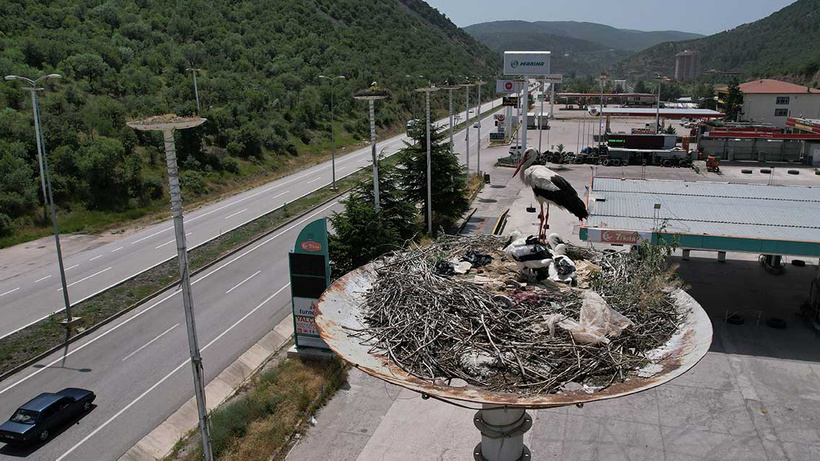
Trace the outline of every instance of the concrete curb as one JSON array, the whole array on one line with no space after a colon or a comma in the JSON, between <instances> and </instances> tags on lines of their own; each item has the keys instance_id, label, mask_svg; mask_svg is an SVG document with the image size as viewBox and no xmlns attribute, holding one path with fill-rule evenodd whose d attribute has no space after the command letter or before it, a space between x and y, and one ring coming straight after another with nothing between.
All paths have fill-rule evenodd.
<instances>
[{"instance_id":1,"label":"concrete curb","mask_svg":"<svg viewBox=\"0 0 820 461\"><path fill-rule=\"evenodd\" d=\"M205 389L207 406L210 413L231 397L253 377L257 371L287 344L292 336L292 318L289 314L278 325L244 353L208 384ZM119 458L119 461L152 461L161 460L170 454L177 442L198 426L198 416L195 399L191 397L187 402L158 426L144 437Z\"/></svg>"},{"instance_id":2,"label":"concrete curb","mask_svg":"<svg viewBox=\"0 0 820 461\"><path fill-rule=\"evenodd\" d=\"M349 190L337 194L284 222L212 261L191 273L192 277L208 269L214 265L228 258L285 227L297 221L312 212L334 201L347 194ZM130 306L114 314L102 321L73 336L68 341L69 345L135 309L154 298L177 286L180 282L174 282L139 300ZM65 347L65 342L52 348L7 371L0 374L0 382L33 364L38 362L53 353ZM281 207L269 212L272 213L282 208ZM267 214L257 218L262 219ZM110 287L114 288L120 284ZM153 269L155 266L147 270ZM250 224L252 221L245 224Z\"/></svg>"}]
</instances>

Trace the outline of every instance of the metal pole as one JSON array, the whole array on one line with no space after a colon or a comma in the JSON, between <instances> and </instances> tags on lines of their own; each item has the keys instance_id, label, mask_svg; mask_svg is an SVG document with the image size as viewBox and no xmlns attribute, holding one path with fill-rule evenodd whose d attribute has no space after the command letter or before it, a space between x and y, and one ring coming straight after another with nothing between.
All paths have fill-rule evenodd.
<instances>
[{"instance_id":1,"label":"metal pole","mask_svg":"<svg viewBox=\"0 0 820 461\"><path fill-rule=\"evenodd\" d=\"M603 112L604 96L603 97L604 90L604 80L602 77L600 84L601 91L600 110L598 116L598 128L599 136L598 145L599 153L601 149L602 133Z\"/></svg>"},{"instance_id":2,"label":"metal pole","mask_svg":"<svg viewBox=\"0 0 820 461\"><path fill-rule=\"evenodd\" d=\"M465 108L466 130L466 170L469 177L470 170L470 163L469 165L470 149L469 137L470 129L469 106L469 92L470 86L465 86L465 104L466 102Z\"/></svg>"},{"instance_id":3,"label":"metal pole","mask_svg":"<svg viewBox=\"0 0 820 461\"><path fill-rule=\"evenodd\" d=\"M173 130L164 130L163 134L169 183L171 203L178 254L178 260L181 279L180 286L182 293L191 361L199 420L199 424L203 447L204 458L208 461L213 460L204 386L204 375L197 335L195 322L185 235L183 220L182 200L181 196Z\"/></svg>"},{"instance_id":4,"label":"metal pole","mask_svg":"<svg viewBox=\"0 0 820 461\"><path fill-rule=\"evenodd\" d=\"M426 148L427 152L426 163L427 198L427 214L428 234L432 236L433 234L432 217L432 203L431 192L432 188L431 173L431 125L430 102L430 91L425 92L426 98Z\"/></svg>"},{"instance_id":5,"label":"metal pole","mask_svg":"<svg viewBox=\"0 0 820 461\"><path fill-rule=\"evenodd\" d=\"M453 90L452 88L448 90L449 92L449 125L450 131L449 129L450 143L450 153L453 154L454 152L454 143L453 139L454 131L453 103Z\"/></svg>"},{"instance_id":6,"label":"metal pole","mask_svg":"<svg viewBox=\"0 0 820 461\"><path fill-rule=\"evenodd\" d=\"M539 140L539 145L538 149L539 153L542 152L542 134L543 130L542 125L542 121L544 106L544 102L545 96L544 92L546 84L546 78L545 76L543 81L540 94L541 98L540 111L537 118L538 122Z\"/></svg>"},{"instance_id":7,"label":"metal pole","mask_svg":"<svg viewBox=\"0 0 820 461\"><path fill-rule=\"evenodd\" d=\"M369 104L370 131L371 137L372 165L373 171L374 193L374 203L376 211L379 211L380 207L379 186L378 164L376 140L375 122L374 99L368 100Z\"/></svg>"},{"instance_id":8,"label":"metal pole","mask_svg":"<svg viewBox=\"0 0 820 461\"><path fill-rule=\"evenodd\" d=\"M659 115L661 92L661 85L662 83L660 79L658 79L658 95L656 107L656 113L655 134L658 134L659 130Z\"/></svg>"},{"instance_id":9,"label":"metal pole","mask_svg":"<svg viewBox=\"0 0 820 461\"><path fill-rule=\"evenodd\" d=\"M197 108L197 115L199 115L201 111L199 98L198 95L198 89L196 71L198 69L192 69L194 85L195 89L195 96Z\"/></svg>"},{"instance_id":10,"label":"metal pole","mask_svg":"<svg viewBox=\"0 0 820 461\"><path fill-rule=\"evenodd\" d=\"M550 118L554 117L554 112L555 92L555 83L553 82L554 83L550 83L551 94L550 111L549 116Z\"/></svg>"},{"instance_id":11,"label":"metal pole","mask_svg":"<svg viewBox=\"0 0 820 461\"><path fill-rule=\"evenodd\" d=\"M335 157L335 129L334 106L334 93L335 87L334 82L335 81L331 80L331 134L332 156L332 189L335 190L337 189L336 182Z\"/></svg>"},{"instance_id":12,"label":"metal pole","mask_svg":"<svg viewBox=\"0 0 820 461\"><path fill-rule=\"evenodd\" d=\"M35 133L37 138L38 158L41 171L41 183L43 183L44 193L44 200L49 204L50 208L56 248L60 278L66 315L66 328L70 333L70 325L72 321L71 307L66 280L56 215L56 209L53 198L49 171L40 121L39 104L37 93L36 83L31 89L33 108L33 112L35 123Z\"/></svg>"},{"instance_id":13,"label":"metal pole","mask_svg":"<svg viewBox=\"0 0 820 461\"><path fill-rule=\"evenodd\" d=\"M527 150L527 136L528 114L528 105L529 93L528 76L524 75L524 86L525 90L523 105L524 103L524 113L522 139L521 145L523 150Z\"/></svg>"},{"instance_id":14,"label":"metal pole","mask_svg":"<svg viewBox=\"0 0 820 461\"><path fill-rule=\"evenodd\" d=\"M476 170L478 175L481 176L480 150L481 146L481 85L483 84L478 84L477 87L478 90L477 113L478 126L477 131L477 149Z\"/></svg>"}]
</instances>

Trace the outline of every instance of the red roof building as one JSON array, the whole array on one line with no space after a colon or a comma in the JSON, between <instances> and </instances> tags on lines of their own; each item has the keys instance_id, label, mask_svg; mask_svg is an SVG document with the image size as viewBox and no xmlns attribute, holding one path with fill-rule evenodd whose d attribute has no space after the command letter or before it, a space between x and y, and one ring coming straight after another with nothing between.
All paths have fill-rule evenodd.
<instances>
[{"instance_id":1,"label":"red roof building","mask_svg":"<svg viewBox=\"0 0 820 461\"><path fill-rule=\"evenodd\" d=\"M796 84L770 79L761 79L742 83L739 87L744 96L741 114L741 120L755 123L771 124L778 127L786 127L788 117L796 117L814 119L820 118L820 90ZM724 95L728 92L727 87L718 88L718 92Z\"/></svg>"}]
</instances>

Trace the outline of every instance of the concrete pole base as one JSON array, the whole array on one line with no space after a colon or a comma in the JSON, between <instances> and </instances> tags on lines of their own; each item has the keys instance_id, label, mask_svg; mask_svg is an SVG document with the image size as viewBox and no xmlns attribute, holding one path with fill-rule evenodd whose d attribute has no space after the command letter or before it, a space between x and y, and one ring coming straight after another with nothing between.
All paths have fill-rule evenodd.
<instances>
[{"instance_id":1,"label":"concrete pole base","mask_svg":"<svg viewBox=\"0 0 820 461\"><path fill-rule=\"evenodd\" d=\"M482 433L482 439L474 451L474 460L479 461L527 461L531 459L530 450L523 444L523 435L532 428L532 417L522 408L513 408L485 405L483 409L478 411L474 418L475 427Z\"/></svg>"}]
</instances>

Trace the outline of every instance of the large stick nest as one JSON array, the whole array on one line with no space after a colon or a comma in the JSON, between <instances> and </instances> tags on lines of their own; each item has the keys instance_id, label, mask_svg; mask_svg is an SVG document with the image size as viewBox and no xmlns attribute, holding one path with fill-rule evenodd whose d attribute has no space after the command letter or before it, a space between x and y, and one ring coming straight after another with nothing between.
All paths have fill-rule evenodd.
<instances>
[{"instance_id":1,"label":"large stick nest","mask_svg":"<svg viewBox=\"0 0 820 461\"><path fill-rule=\"evenodd\" d=\"M496 237L446 237L428 246L410 248L384 257L375 264L377 276L365 299L364 314L365 329L351 332L407 372L425 380L451 382L456 378L489 390L531 394L551 393L586 388L591 392L625 380L649 362L645 353L666 343L679 326L682 317L669 293L679 285L667 261L666 248L644 245L630 253L605 253L571 245L568 254L579 266L579 289L522 278L513 263L505 260L502 250L507 240ZM557 313L578 320L584 289L595 290L612 307L634 323L607 344L579 344L568 331L556 327L552 333L544 321L545 316ZM470 249L493 256L493 263L464 275L442 276L435 271L436 262L462 256Z\"/></svg>"}]
</instances>

